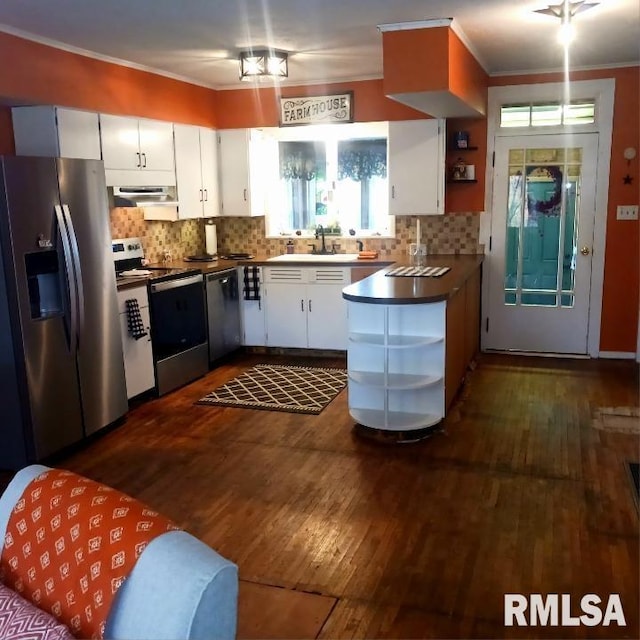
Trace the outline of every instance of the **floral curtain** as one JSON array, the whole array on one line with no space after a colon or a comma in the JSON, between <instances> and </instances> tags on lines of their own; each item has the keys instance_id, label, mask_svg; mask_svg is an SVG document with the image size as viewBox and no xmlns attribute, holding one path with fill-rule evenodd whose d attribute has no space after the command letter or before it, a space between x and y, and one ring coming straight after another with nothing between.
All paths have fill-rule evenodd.
<instances>
[{"instance_id":1,"label":"floral curtain","mask_svg":"<svg viewBox=\"0 0 640 640\"><path fill-rule=\"evenodd\" d=\"M352 140L340 142L338 148L338 180L350 178L355 181L367 180L375 176L386 178L387 170L387 148L385 139L373 139L369 140Z\"/></svg>"},{"instance_id":2,"label":"floral curtain","mask_svg":"<svg viewBox=\"0 0 640 640\"><path fill-rule=\"evenodd\" d=\"M309 181L318 178L323 178L325 174L325 155L324 144L308 141L279 142L280 177L287 180L298 179Z\"/></svg>"}]
</instances>

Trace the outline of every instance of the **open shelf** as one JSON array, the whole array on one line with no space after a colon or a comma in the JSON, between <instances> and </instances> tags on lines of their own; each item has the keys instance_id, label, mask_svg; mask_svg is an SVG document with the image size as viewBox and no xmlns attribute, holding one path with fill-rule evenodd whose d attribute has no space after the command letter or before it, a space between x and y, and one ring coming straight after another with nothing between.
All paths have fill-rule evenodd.
<instances>
[{"instance_id":1,"label":"open shelf","mask_svg":"<svg viewBox=\"0 0 640 640\"><path fill-rule=\"evenodd\" d=\"M384 372L353 371L349 371L348 378L367 386L375 387L383 389L400 390L414 389L426 387L439 383L443 380L443 376L429 375L421 375L394 373L388 373L386 381Z\"/></svg>"},{"instance_id":2,"label":"open shelf","mask_svg":"<svg viewBox=\"0 0 640 640\"><path fill-rule=\"evenodd\" d=\"M384 334L370 333L360 333L357 332L349 334L349 342L358 343L393 349L411 348L419 346L424 346L443 342L444 338L437 336L390 335L387 338L386 345Z\"/></svg>"},{"instance_id":3,"label":"open shelf","mask_svg":"<svg viewBox=\"0 0 640 640\"><path fill-rule=\"evenodd\" d=\"M421 414L398 412L386 412L382 410L352 408L349 409L351 417L359 423L365 426L376 429L381 429L389 431L403 431L420 429L432 426L438 424L444 417L433 414Z\"/></svg>"},{"instance_id":4,"label":"open shelf","mask_svg":"<svg viewBox=\"0 0 640 640\"><path fill-rule=\"evenodd\" d=\"M476 183L479 181L476 179L451 179L447 180L448 185L449 184L466 183Z\"/></svg>"},{"instance_id":5,"label":"open shelf","mask_svg":"<svg viewBox=\"0 0 640 640\"><path fill-rule=\"evenodd\" d=\"M453 147L449 147L449 152L454 153L454 152L458 152L473 151L478 150L478 146L468 146L470 147L463 148Z\"/></svg>"}]
</instances>

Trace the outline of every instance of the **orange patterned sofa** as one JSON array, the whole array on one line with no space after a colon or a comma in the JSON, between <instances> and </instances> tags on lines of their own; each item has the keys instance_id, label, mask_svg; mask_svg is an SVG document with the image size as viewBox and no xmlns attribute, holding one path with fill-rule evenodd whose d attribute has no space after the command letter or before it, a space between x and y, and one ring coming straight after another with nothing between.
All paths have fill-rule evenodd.
<instances>
[{"instance_id":1,"label":"orange patterned sofa","mask_svg":"<svg viewBox=\"0 0 640 640\"><path fill-rule=\"evenodd\" d=\"M0 498L0 533L4 542L0 559L0 640L2 636L2 606L11 606L14 618L23 605L12 601L12 594L18 593L37 610L49 613L75 636L129 640L142 639L189 639L234 638L236 630L238 580L236 566L153 510L138 501L107 486L68 472L33 464L17 473ZM36 635L49 640L65 637L54 635ZM23 612L21 617L14 625L25 625Z\"/></svg>"}]
</instances>

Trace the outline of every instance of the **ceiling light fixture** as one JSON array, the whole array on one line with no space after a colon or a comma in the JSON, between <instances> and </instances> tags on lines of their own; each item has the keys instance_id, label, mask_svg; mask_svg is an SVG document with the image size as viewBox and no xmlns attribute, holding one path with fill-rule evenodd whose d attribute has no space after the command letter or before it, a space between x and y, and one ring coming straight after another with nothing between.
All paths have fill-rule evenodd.
<instances>
[{"instance_id":1,"label":"ceiling light fixture","mask_svg":"<svg viewBox=\"0 0 640 640\"><path fill-rule=\"evenodd\" d=\"M566 46L575 39L575 30L572 23L572 19L576 14L597 6L600 2L588 2L585 0L578 0L574 1L567 0L555 5L550 5L544 9L533 10L544 15L549 15L560 19L562 24L558 35L558 39L560 43Z\"/></svg>"},{"instance_id":2,"label":"ceiling light fixture","mask_svg":"<svg viewBox=\"0 0 640 640\"><path fill-rule=\"evenodd\" d=\"M239 59L240 69L239 74L240 80L278 79L288 77L288 55L286 52L269 49L241 51L239 54Z\"/></svg>"},{"instance_id":3,"label":"ceiling light fixture","mask_svg":"<svg viewBox=\"0 0 640 640\"><path fill-rule=\"evenodd\" d=\"M536 12L556 17L562 20L566 17L570 19L574 17L576 14L594 7L600 3L598 2L586 2L586 0L579 0L575 1L562 2L556 5L550 5L544 9L533 10Z\"/></svg>"}]
</instances>

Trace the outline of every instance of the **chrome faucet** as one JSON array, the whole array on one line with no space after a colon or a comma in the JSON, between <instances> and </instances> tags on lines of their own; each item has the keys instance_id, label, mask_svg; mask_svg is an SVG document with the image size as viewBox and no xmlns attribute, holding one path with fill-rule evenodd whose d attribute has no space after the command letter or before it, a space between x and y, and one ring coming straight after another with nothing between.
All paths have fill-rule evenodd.
<instances>
[{"instance_id":1,"label":"chrome faucet","mask_svg":"<svg viewBox=\"0 0 640 640\"><path fill-rule=\"evenodd\" d=\"M317 239L321 237L322 242L320 251L318 253L322 254L335 253L335 247L332 252L328 251L326 247L325 238L325 231L322 225L317 225L315 232L315 238Z\"/></svg>"}]
</instances>

